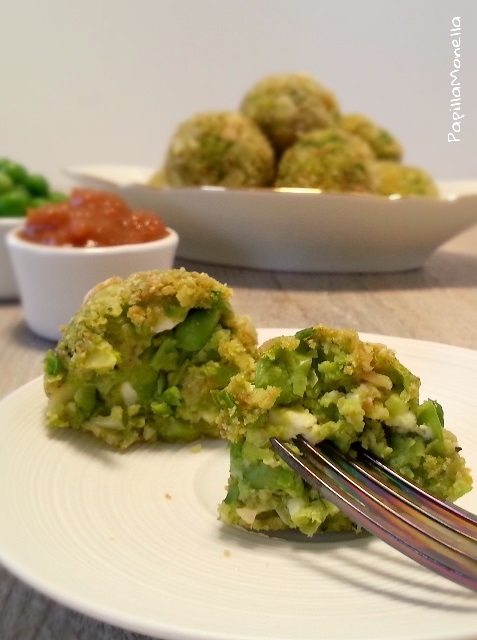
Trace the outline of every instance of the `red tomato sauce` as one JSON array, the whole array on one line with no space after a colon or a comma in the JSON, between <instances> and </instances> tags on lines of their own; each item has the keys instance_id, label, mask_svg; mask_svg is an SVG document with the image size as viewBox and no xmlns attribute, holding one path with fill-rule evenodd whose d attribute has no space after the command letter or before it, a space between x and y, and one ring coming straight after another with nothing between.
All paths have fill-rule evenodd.
<instances>
[{"instance_id":1,"label":"red tomato sauce","mask_svg":"<svg viewBox=\"0 0 477 640\"><path fill-rule=\"evenodd\" d=\"M131 209L123 199L115 194L87 189L74 189L68 201L51 204L28 210L25 225L21 235L24 239L36 243L50 245L80 247L101 247L149 242L163 238L170 233L158 216L151 212Z\"/></svg>"}]
</instances>

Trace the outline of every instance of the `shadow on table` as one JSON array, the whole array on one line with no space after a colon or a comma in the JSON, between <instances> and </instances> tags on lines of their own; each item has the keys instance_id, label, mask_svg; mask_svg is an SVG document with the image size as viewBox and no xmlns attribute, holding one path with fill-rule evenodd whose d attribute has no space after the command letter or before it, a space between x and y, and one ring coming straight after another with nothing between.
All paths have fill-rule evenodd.
<instances>
[{"instance_id":1,"label":"shadow on table","mask_svg":"<svg viewBox=\"0 0 477 640\"><path fill-rule=\"evenodd\" d=\"M14 325L8 328L9 334L9 340L21 345L26 348L41 353L45 352L56 344L56 342L42 338L31 331L21 315L20 313L19 321ZM4 305L0 302L0 310Z\"/></svg>"}]
</instances>

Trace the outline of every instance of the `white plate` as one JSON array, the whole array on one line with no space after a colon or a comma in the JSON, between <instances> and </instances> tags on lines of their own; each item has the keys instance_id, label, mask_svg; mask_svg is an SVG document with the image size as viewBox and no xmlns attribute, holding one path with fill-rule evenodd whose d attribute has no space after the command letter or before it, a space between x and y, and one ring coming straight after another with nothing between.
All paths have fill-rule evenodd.
<instances>
[{"instance_id":1,"label":"white plate","mask_svg":"<svg viewBox=\"0 0 477 640\"><path fill-rule=\"evenodd\" d=\"M87 186L118 191L132 206L152 210L159 214L166 224L176 229L180 237L178 255L184 258L235 266L288 271L329 272L387 272L419 268L440 245L477 222L477 181L440 183L441 198L415 197L395 199L374 195L321 193L315 190L276 191L272 189L243 190L214 187L171 189L156 189L145 185L153 172L151 168L108 165L85 165L68 168L67 172L76 182Z\"/></svg>"},{"instance_id":2,"label":"white plate","mask_svg":"<svg viewBox=\"0 0 477 640\"><path fill-rule=\"evenodd\" d=\"M477 594L441 579L372 537L344 542L293 542L253 534L220 525L216 516L216 506L223 497L228 471L227 455L222 442L203 443L200 451L194 452L193 446L138 446L122 454L108 449L87 434L70 431L48 433L41 420L46 403L39 378L0 402L0 561L24 581L63 604L108 623L168 640L461 640L477 637ZM402 361L423 379L423 395L438 398L445 408L447 425L455 431L470 465L477 470L477 395L477 352L445 345L363 334L363 338L380 341L396 349ZM477 494L472 492L459 503L477 513ZM260 340L293 330L260 330Z\"/></svg>"}]
</instances>

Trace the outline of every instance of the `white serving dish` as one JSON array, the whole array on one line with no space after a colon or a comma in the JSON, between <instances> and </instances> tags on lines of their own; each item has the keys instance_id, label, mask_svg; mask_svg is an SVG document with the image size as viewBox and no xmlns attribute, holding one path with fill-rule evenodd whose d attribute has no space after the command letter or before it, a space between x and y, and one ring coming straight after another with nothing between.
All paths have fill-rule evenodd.
<instances>
[{"instance_id":1,"label":"white serving dish","mask_svg":"<svg viewBox=\"0 0 477 640\"><path fill-rule=\"evenodd\" d=\"M152 188L146 184L154 170L150 168L107 165L84 165L67 168L66 173L77 182L86 186L118 192L133 207L151 210L159 214L164 222L177 230L181 238L178 254L183 258L234 266L276 270L314 272L389 272L420 268L438 247L477 222L477 181L447 182L439 183L441 198L419 197L384 197L375 195L322 193L317 190L230 189L218 187Z\"/></svg>"},{"instance_id":2,"label":"white serving dish","mask_svg":"<svg viewBox=\"0 0 477 640\"><path fill-rule=\"evenodd\" d=\"M18 284L25 320L32 331L44 338L57 341L61 336L60 327L68 322L81 305L85 296L93 286L113 276L126 277L134 272L156 269L170 269L173 265L179 240L178 234L172 229L168 228L169 233L166 237L150 242L103 247L83 248L43 245L23 240L19 235L20 227L9 232L5 238Z\"/></svg>"}]
</instances>

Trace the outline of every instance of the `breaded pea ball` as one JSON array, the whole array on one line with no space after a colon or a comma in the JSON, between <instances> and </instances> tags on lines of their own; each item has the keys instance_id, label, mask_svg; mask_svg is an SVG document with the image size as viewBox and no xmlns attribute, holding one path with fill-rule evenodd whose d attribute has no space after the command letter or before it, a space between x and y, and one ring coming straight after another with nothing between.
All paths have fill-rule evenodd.
<instances>
[{"instance_id":1,"label":"breaded pea ball","mask_svg":"<svg viewBox=\"0 0 477 640\"><path fill-rule=\"evenodd\" d=\"M153 175L149 179L147 184L152 187L159 188L159 189L167 187L168 185L163 169L159 169L153 173Z\"/></svg>"},{"instance_id":2,"label":"breaded pea ball","mask_svg":"<svg viewBox=\"0 0 477 640\"><path fill-rule=\"evenodd\" d=\"M377 193L385 196L389 196L395 194L406 196L412 195L438 197L438 189L433 179L427 172L422 169L389 161L380 161L375 164L377 179Z\"/></svg>"},{"instance_id":3,"label":"breaded pea ball","mask_svg":"<svg viewBox=\"0 0 477 640\"><path fill-rule=\"evenodd\" d=\"M341 123L341 127L348 132L360 137L368 143L378 159L400 161L403 154L402 146L391 133L381 127L365 116L360 114L347 114L342 116Z\"/></svg>"},{"instance_id":4,"label":"breaded pea ball","mask_svg":"<svg viewBox=\"0 0 477 640\"><path fill-rule=\"evenodd\" d=\"M50 427L79 429L90 433L112 446L124 449L137 442L188 442L200 437L218 437L216 421L218 410L211 392L226 386L232 376L254 366L256 350L256 331L247 317L237 315L231 305L232 290L205 273L187 271L183 268L132 273L128 278L113 277L96 285L63 331L63 336L56 346L46 354L44 362L44 384L48 402L45 419Z\"/></svg>"},{"instance_id":5,"label":"breaded pea ball","mask_svg":"<svg viewBox=\"0 0 477 640\"><path fill-rule=\"evenodd\" d=\"M181 124L173 136L166 155L164 174L166 182L173 187L200 185L215 185L229 187L258 187L269 186L274 180L275 159L273 150L269 142L254 122L241 113L224 111L226 112L210 112L198 114Z\"/></svg>"},{"instance_id":6,"label":"breaded pea ball","mask_svg":"<svg viewBox=\"0 0 477 640\"><path fill-rule=\"evenodd\" d=\"M335 96L310 75L302 73L268 76L252 87L245 96L241 105L241 111L256 122L271 142L276 151L280 154L286 148L294 144L301 135L313 130L333 126L339 118L339 108Z\"/></svg>"},{"instance_id":7,"label":"breaded pea ball","mask_svg":"<svg viewBox=\"0 0 477 640\"><path fill-rule=\"evenodd\" d=\"M346 192L374 192L376 184L376 180L374 167L375 159L370 147L361 139L340 129L327 129L314 131L305 135L294 145L286 150L279 164L275 187L282 187L315 188L323 191Z\"/></svg>"},{"instance_id":8,"label":"breaded pea ball","mask_svg":"<svg viewBox=\"0 0 477 640\"><path fill-rule=\"evenodd\" d=\"M220 519L226 524L256 531L298 530L310 536L318 532L356 530L356 525L315 489L304 483L274 450L269 438L278 438L297 452L293 440L299 433L312 444L330 441L342 452L350 451L357 445L371 452L392 468L442 499L455 500L472 489L472 478L455 436L446 428L442 408L437 402L420 397L420 380L398 360L395 353L384 345L362 341L356 331L335 329L320 325L304 329L292 335L275 338L262 345L254 368L233 376L225 387L214 394L219 410L217 421L222 435L230 441L230 472L226 496L219 508Z\"/></svg>"}]
</instances>

